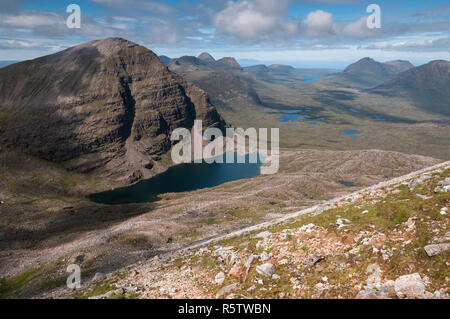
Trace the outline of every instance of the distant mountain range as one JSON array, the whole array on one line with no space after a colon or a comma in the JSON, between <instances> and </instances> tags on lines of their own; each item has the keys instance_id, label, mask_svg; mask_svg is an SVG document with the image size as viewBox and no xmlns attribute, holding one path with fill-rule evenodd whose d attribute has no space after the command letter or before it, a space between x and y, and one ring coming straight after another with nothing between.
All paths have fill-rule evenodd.
<instances>
[{"instance_id":1,"label":"distant mountain range","mask_svg":"<svg viewBox=\"0 0 450 319\"><path fill-rule=\"evenodd\" d=\"M390 80L372 89L367 90L367 92L390 96L400 96L410 98L416 106L428 112L441 114L446 116L450 116L450 61L442 60L437 60L418 67L412 68L400 73Z\"/></svg>"},{"instance_id":2,"label":"distant mountain range","mask_svg":"<svg viewBox=\"0 0 450 319\"><path fill-rule=\"evenodd\" d=\"M204 127L225 127L224 121L210 102L208 95L202 90L166 68L151 50L120 38L110 38L83 44L52 55L11 65L0 69L0 144L48 161L63 163L66 168L83 172L96 170L129 182L149 177L168 167L159 161L171 148L170 136L173 129L180 127L190 128L196 118L203 120Z\"/></svg>"},{"instance_id":3,"label":"distant mountain range","mask_svg":"<svg viewBox=\"0 0 450 319\"><path fill-rule=\"evenodd\" d=\"M175 59L171 59L168 65L171 70L181 73L196 71L231 71L242 70L242 68L239 64L234 58L230 57L225 57L216 61L210 54L206 53L201 53L198 57L190 56L185 56Z\"/></svg>"},{"instance_id":4,"label":"distant mountain range","mask_svg":"<svg viewBox=\"0 0 450 319\"><path fill-rule=\"evenodd\" d=\"M239 63L233 57L227 57L216 60L208 53L204 52L197 57L193 56L185 56L170 60L168 67L171 71L176 72L206 91L210 95L212 103L222 109L229 109L227 110L238 109L244 105L250 106L262 104L259 97L252 85L250 80Z\"/></svg>"},{"instance_id":5,"label":"distant mountain range","mask_svg":"<svg viewBox=\"0 0 450 319\"><path fill-rule=\"evenodd\" d=\"M392 97L397 96L411 99L414 105L427 112L449 115L450 98L447 92L450 86L448 68L448 61L434 61L424 66L416 67L408 61L400 60L395 60L382 63L366 57L350 65L342 71L320 69L299 69L287 65L275 64L267 66L262 64L242 68L234 58L224 58L216 61L209 53L204 52L197 57L191 56L184 56L173 60L163 56L159 58L166 63L171 70L182 75L209 93L214 104L221 108L232 109L239 105L249 106L253 105L264 106L256 90L256 81L260 81L295 88L295 86L309 78L318 79L320 84L331 87L346 87L364 90L369 93L374 93Z\"/></svg>"}]
</instances>

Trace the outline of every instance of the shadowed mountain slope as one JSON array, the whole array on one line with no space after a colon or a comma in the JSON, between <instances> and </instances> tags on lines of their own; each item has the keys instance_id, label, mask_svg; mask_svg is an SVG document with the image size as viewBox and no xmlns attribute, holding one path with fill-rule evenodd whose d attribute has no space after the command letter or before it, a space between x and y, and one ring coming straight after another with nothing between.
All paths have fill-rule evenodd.
<instances>
[{"instance_id":1,"label":"shadowed mountain slope","mask_svg":"<svg viewBox=\"0 0 450 319\"><path fill-rule=\"evenodd\" d=\"M413 65L407 61L395 60L397 61L391 61L384 63L378 62L368 57L366 57L350 65L343 71L332 77L326 79L326 83L331 83L340 86L356 88L368 88L380 84L393 78L398 74L413 67Z\"/></svg>"},{"instance_id":2,"label":"shadowed mountain slope","mask_svg":"<svg viewBox=\"0 0 450 319\"><path fill-rule=\"evenodd\" d=\"M153 52L143 47L120 38L110 38L83 44L52 55L8 66L0 70L0 141L2 145L42 159L63 164L67 169L85 172L99 170L107 175L133 182L139 179L149 177L171 165L160 162L161 157L171 149L170 133L177 127L191 128L195 119L202 119L204 126L224 127L225 123L210 102L205 92L167 69Z\"/></svg>"},{"instance_id":3,"label":"shadowed mountain slope","mask_svg":"<svg viewBox=\"0 0 450 319\"><path fill-rule=\"evenodd\" d=\"M428 112L441 114L446 116L450 116L450 62L445 60L437 60L429 63L406 71L399 74L393 79L379 86L367 91L369 92L389 96L402 96L411 98L416 106Z\"/></svg>"}]
</instances>

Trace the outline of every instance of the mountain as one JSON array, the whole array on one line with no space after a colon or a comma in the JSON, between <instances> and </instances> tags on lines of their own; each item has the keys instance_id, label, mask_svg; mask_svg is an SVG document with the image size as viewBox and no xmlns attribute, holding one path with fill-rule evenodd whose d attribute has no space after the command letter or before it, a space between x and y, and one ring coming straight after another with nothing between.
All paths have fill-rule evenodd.
<instances>
[{"instance_id":1,"label":"mountain","mask_svg":"<svg viewBox=\"0 0 450 319\"><path fill-rule=\"evenodd\" d=\"M217 61L209 54L210 53L204 52L202 53L198 56L198 60L199 59L206 62L213 63Z\"/></svg>"},{"instance_id":2,"label":"mountain","mask_svg":"<svg viewBox=\"0 0 450 319\"><path fill-rule=\"evenodd\" d=\"M217 61L215 65L216 67L228 70L232 69L237 70L243 70L242 66L237 62L235 58L231 57L225 57Z\"/></svg>"},{"instance_id":3,"label":"mountain","mask_svg":"<svg viewBox=\"0 0 450 319\"><path fill-rule=\"evenodd\" d=\"M168 65L171 61L172 59L169 57L164 55L160 55L162 56L159 56L159 58L164 65Z\"/></svg>"},{"instance_id":4,"label":"mountain","mask_svg":"<svg viewBox=\"0 0 450 319\"><path fill-rule=\"evenodd\" d=\"M450 61L442 60L436 60L421 66L410 69L397 75L395 78L367 91L369 92L387 96L401 96L410 98L416 106L428 112L450 116Z\"/></svg>"},{"instance_id":5,"label":"mountain","mask_svg":"<svg viewBox=\"0 0 450 319\"><path fill-rule=\"evenodd\" d=\"M390 61L383 63L386 65L391 66L396 73L400 73L408 70L409 69L414 68L414 65L409 62L410 61L400 60L392 60L394 61Z\"/></svg>"},{"instance_id":6,"label":"mountain","mask_svg":"<svg viewBox=\"0 0 450 319\"><path fill-rule=\"evenodd\" d=\"M183 56L176 59L172 59L168 65L170 69L174 71L179 73L183 73L195 71L240 71L243 69L235 59L230 57L226 57L216 61L212 56L207 53L202 53L199 57L191 56Z\"/></svg>"},{"instance_id":7,"label":"mountain","mask_svg":"<svg viewBox=\"0 0 450 319\"><path fill-rule=\"evenodd\" d=\"M391 78L409 67L408 62L404 61L394 61L385 63L381 63L367 57L360 60L348 66L343 72L343 74L358 77L367 80L374 81L378 81Z\"/></svg>"},{"instance_id":8,"label":"mountain","mask_svg":"<svg viewBox=\"0 0 450 319\"><path fill-rule=\"evenodd\" d=\"M384 63L378 62L371 58L366 57L350 65L341 72L327 80L327 82L331 82L338 85L356 88L369 88L380 84L391 79L396 75L414 66L410 62L398 60Z\"/></svg>"},{"instance_id":9,"label":"mountain","mask_svg":"<svg viewBox=\"0 0 450 319\"><path fill-rule=\"evenodd\" d=\"M268 67L272 72L280 74L287 74L291 73L295 71L295 68L291 66L287 65L277 64L273 64Z\"/></svg>"},{"instance_id":10,"label":"mountain","mask_svg":"<svg viewBox=\"0 0 450 319\"><path fill-rule=\"evenodd\" d=\"M185 56L172 60L168 66L170 70L181 75L208 93L214 105L218 107L221 111L228 110L239 109L243 106L250 105L259 105L261 102L249 79L248 75L237 61L231 57L226 57L216 61L209 53L201 53L199 57L189 56Z\"/></svg>"},{"instance_id":11,"label":"mountain","mask_svg":"<svg viewBox=\"0 0 450 319\"><path fill-rule=\"evenodd\" d=\"M166 168L168 164L160 162L162 156L168 152L172 145L170 138L171 132L178 127L191 128L195 119L202 119L204 127L215 127L224 128L225 124L205 92L169 70L154 53L146 48L120 38L108 38L76 46L55 54L16 64L0 69L0 139L1 145L41 159L61 164L69 170L88 172L94 171L130 182L149 177Z\"/></svg>"}]
</instances>

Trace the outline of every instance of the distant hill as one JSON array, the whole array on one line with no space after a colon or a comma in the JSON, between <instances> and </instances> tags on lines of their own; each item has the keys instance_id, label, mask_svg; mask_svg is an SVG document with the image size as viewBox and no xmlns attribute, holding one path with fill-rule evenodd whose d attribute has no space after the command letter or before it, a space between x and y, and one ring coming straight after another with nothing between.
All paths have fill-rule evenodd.
<instances>
[{"instance_id":1,"label":"distant hill","mask_svg":"<svg viewBox=\"0 0 450 319\"><path fill-rule=\"evenodd\" d=\"M301 82L313 82L320 78L326 77L336 73L338 70L324 69L296 68L288 65L278 64L274 64L267 66L262 64L256 65L243 68L248 74L259 80L273 84L282 85L293 86L297 85Z\"/></svg>"},{"instance_id":2,"label":"distant hill","mask_svg":"<svg viewBox=\"0 0 450 319\"><path fill-rule=\"evenodd\" d=\"M410 62L399 60L386 62L384 63L378 62L371 58L366 57L350 65L343 71L332 77L325 82L339 86L349 87L361 89L369 88L380 84L393 78L398 74L411 68L414 67Z\"/></svg>"},{"instance_id":3,"label":"distant hill","mask_svg":"<svg viewBox=\"0 0 450 319\"><path fill-rule=\"evenodd\" d=\"M364 58L348 66L342 73L347 76L351 76L364 82L373 83L377 83L383 82L392 78L397 74L406 70L414 66L406 61L393 61L384 63L378 62L370 58Z\"/></svg>"},{"instance_id":4,"label":"distant hill","mask_svg":"<svg viewBox=\"0 0 450 319\"><path fill-rule=\"evenodd\" d=\"M184 56L176 59L172 59L168 66L170 70L180 74L193 83L206 91L209 95L213 104L223 110L229 110L238 109L244 105L260 105L261 102L248 77L248 75L237 61L231 57L225 57L216 61L210 54L205 52L201 54L197 57L193 56Z\"/></svg>"},{"instance_id":5,"label":"distant hill","mask_svg":"<svg viewBox=\"0 0 450 319\"><path fill-rule=\"evenodd\" d=\"M241 71L242 68L238 62L234 58L230 57L226 57L216 61L210 54L206 53L202 53L199 57L191 56L183 56L179 58L172 59L168 65L170 69L176 72L181 73L196 71Z\"/></svg>"},{"instance_id":6,"label":"distant hill","mask_svg":"<svg viewBox=\"0 0 450 319\"><path fill-rule=\"evenodd\" d=\"M170 57L163 55L161 56L159 56L159 58L164 65L168 65L171 61L172 59Z\"/></svg>"},{"instance_id":7,"label":"distant hill","mask_svg":"<svg viewBox=\"0 0 450 319\"><path fill-rule=\"evenodd\" d=\"M403 72L409 69L414 68L414 65L408 61L402 60L392 60L394 61L389 61L384 63L384 64L392 67L394 71L394 72L398 73Z\"/></svg>"},{"instance_id":8,"label":"distant hill","mask_svg":"<svg viewBox=\"0 0 450 319\"><path fill-rule=\"evenodd\" d=\"M429 112L450 116L450 61L442 60L436 60L421 66L413 68L399 74L392 79L372 89L367 92L390 96L401 96L410 98L417 107Z\"/></svg>"},{"instance_id":9,"label":"distant hill","mask_svg":"<svg viewBox=\"0 0 450 319\"><path fill-rule=\"evenodd\" d=\"M270 82L276 82L279 77L286 78L294 78L299 81L301 80L301 76L295 73L296 69L294 67L286 65L276 64L268 66L260 64L260 65L251 66L244 68L246 72L258 79L263 81Z\"/></svg>"}]
</instances>

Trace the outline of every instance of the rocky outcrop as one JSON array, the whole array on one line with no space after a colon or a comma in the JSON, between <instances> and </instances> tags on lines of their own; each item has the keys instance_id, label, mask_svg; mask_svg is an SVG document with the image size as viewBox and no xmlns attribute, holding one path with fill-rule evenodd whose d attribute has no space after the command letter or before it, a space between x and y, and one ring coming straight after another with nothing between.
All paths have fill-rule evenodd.
<instances>
[{"instance_id":1,"label":"rocky outcrop","mask_svg":"<svg viewBox=\"0 0 450 319\"><path fill-rule=\"evenodd\" d=\"M0 143L41 159L64 164L67 169L85 172L96 171L131 182L154 175L169 165L159 163L160 157L171 149L170 133L177 127L191 128L195 119L203 119L203 126L224 128L225 123L210 102L205 92L169 70L152 51L121 38L109 38L80 45L52 55L8 66L0 70Z\"/></svg>"}]
</instances>

